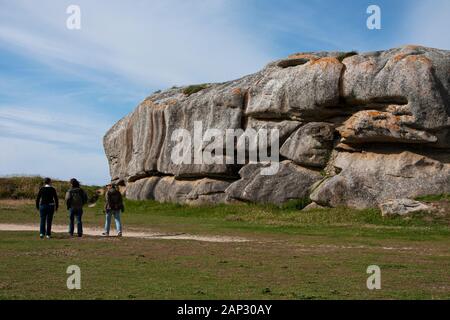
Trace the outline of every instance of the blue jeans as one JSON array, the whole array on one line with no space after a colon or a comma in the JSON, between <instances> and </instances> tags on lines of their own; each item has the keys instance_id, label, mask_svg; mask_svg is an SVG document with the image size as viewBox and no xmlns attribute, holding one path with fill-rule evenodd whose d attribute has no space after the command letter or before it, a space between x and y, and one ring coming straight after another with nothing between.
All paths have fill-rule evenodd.
<instances>
[{"instance_id":1,"label":"blue jeans","mask_svg":"<svg viewBox=\"0 0 450 320\"><path fill-rule=\"evenodd\" d=\"M40 205L39 209L40 213L40 235L46 235L51 236L51 232L53 216L54 215L55 207L54 205Z\"/></svg>"},{"instance_id":2,"label":"blue jeans","mask_svg":"<svg viewBox=\"0 0 450 320\"><path fill-rule=\"evenodd\" d=\"M120 214L121 216L121 211L119 210L107 210L106 213L105 232L105 233L109 234L111 223L111 219L114 214L114 216L116 229L118 233L122 233L122 228Z\"/></svg>"},{"instance_id":3,"label":"blue jeans","mask_svg":"<svg viewBox=\"0 0 450 320\"><path fill-rule=\"evenodd\" d=\"M77 209L71 208L69 211L69 234L72 235L74 234L74 221L76 216L77 226L77 232L79 237L81 237L83 233L82 222L83 209Z\"/></svg>"}]
</instances>

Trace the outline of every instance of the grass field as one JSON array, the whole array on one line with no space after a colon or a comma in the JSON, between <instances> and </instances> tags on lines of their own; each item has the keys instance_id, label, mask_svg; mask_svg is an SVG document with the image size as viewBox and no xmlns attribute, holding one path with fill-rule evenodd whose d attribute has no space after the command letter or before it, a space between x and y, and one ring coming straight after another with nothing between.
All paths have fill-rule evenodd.
<instances>
[{"instance_id":1,"label":"grass field","mask_svg":"<svg viewBox=\"0 0 450 320\"><path fill-rule=\"evenodd\" d=\"M53 240L39 240L37 232L12 232L0 231L0 298L5 299L250 299L450 299L450 231L449 214L432 217L419 214L410 218L382 218L377 210L358 211L346 209L333 209L304 212L297 210L295 204L283 208L246 204L195 208L179 205L126 201L126 211L123 215L124 230L150 230L163 233L178 232L201 235L237 236L247 238L249 242L221 243L194 241L96 237L70 238L65 234L56 234ZM38 215L30 200L0 200L0 223L13 223L26 224L38 222ZM68 290L66 286L66 268L73 264L80 266L82 274L82 290ZM368 265L378 265L381 269L382 289L370 291L366 286ZM96 207L87 209L84 216L85 226L102 226L104 219L101 200ZM55 224L67 224L67 214L62 207L55 217Z\"/></svg>"}]
</instances>

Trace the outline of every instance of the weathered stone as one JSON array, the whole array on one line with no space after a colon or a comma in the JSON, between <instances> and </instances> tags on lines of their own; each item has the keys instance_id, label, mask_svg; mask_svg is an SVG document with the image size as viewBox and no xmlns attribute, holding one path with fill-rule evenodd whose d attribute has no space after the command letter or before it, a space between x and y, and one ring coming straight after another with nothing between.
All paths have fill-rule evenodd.
<instances>
[{"instance_id":1,"label":"weathered stone","mask_svg":"<svg viewBox=\"0 0 450 320\"><path fill-rule=\"evenodd\" d=\"M310 197L315 202L321 205L330 207L345 206L361 209L372 207L377 207L380 203L393 198L414 198L425 195L434 194L450 193L450 154L439 159L433 155L426 156L408 151L400 152L392 149L373 152L354 153L338 152L331 165L337 169L338 174L327 179L314 190Z\"/></svg>"},{"instance_id":2,"label":"weathered stone","mask_svg":"<svg viewBox=\"0 0 450 320\"><path fill-rule=\"evenodd\" d=\"M196 181L193 189L187 196L187 203L192 204L211 204L224 203L227 197L224 191L229 187L231 183L227 181L204 178Z\"/></svg>"},{"instance_id":3,"label":"weathered stone","mask_svg":"<svg viewBox=\"0 0 450 320\"><path fill-rule=\"evenodd\" d=\"M281 204L293 199L302 199L308 196L310 187L317 181L323 178L320 173L296 165L290 161L282 161L278 171L275 175L261 175L260 171L264 164L249 164L243 167L239 172L241 179L233 183L226 190L227 195L231 198L249 202L270 203Z\"/></svg>"},{"instance_id":4,"label":"weathered stone","mask_svg":"<svg viewBox=\"0 0 450 320\"><path fill-rule=\"evenodd\" d=\"M227 181L215 180L206 178L198 180L178 180L173 177L164 177L159 181L154 190L154 197L156 201L163 202L185 203L190 204L201 204L208 203L213 204L225 202L226 196L224 192L226 188L231 184Z\"/></svg>"},{"instance_id":5,"label":"weathered stone","mask_svg":"<svg viewBox=\"0 0 450 320\"><path fill-rule=\"evenodd\" d=\"M421 202L409 199L395 199L391 200L381 203L379 206L383 217L388 216L394 216L398 215L403 216L419 212L430 212L434 210L433 208Z\"/></svg>"},{"instance_id":6,"label":"weathered stone","mask_svg":"<svg viewBox=\"0 0 450 320\"><path fill-rule=\"evenodd\" d=\"M410 124L419 129L434 130L450 125L450 78L448 74L450 67L450 51L427 48L419 46L407 46L389 50L356 55L344 60L346 68L343 76L342 91L346 100L353 104L369 104L378 103L404 105L407 115L411 116Z\"/></svg>"},{"instance_id":7,"label":"weathered stone","mask_svg":"<svg viewBox=\"0 0 450 320\"><path fill-rule=\"evenodd\" d=\"M316 60L312 60L305 64L287 68L281 68L277 66L269 66L263 76L263 78L250 88L249 92L248 103L246 110L247 115L260 118L284 118L317 119L340 112L337 110L333 110L339 103L339 84L344 65L335 58L331 57L325 57Z\"/></svg>"},{"instance_id":8,"label":"weathered stone","mask_svg":"<svg viewBox=\"0 0 450 320\"><path fill-rule=\"evenodd\" d=\"M202 127L202 137L207 129L215 129L223 132L223 141L225 141L225 130L230 129L237 129L241 128L242 117L242 109L244 96L244 92L230 84L227 84L204 90L166 108L165 114L167 130L167 134L158 163L158 171L180 177L222 176L226 177L234 175L231 167L226 165L225 154L220 164L196 164L194 160L195 147L194 126L196 121L201 121ZM191 133L191 164L176 164L172 161L171 156L175 146L178 142L171 139L173 131L181 129L184 129ZM201 151L205 150L209 143L214 141L206 141L201 147Z\"/></svg>"},{"instance_id":9,"label":"weathered stone","mask_svg":"<svg viewBox=\"0 0 450 320\"><path fill-rule=\"evenodd\" d=\"M415 129L409 126L413 121L411 120L412 116L404 115L398 116L388 112L382 112L375 110L368 110L366 111L361 111L355 114L341 126L338 130L342 138L341 142L346 143L359 143L384 142L407 143L433 143L437 142L437 137L425 131Z\"/></svg>"},{"instance_id":10,"label":"weathered stone","mask_svg":"<svg viewBox=\"0 0 450 320\"><path fill-rule=\"evenodd\" d=\"M154 176L127 183L126 194L127 199L136 200L155 200L161 202L171 202L183 204L211 204L224 203L226 199L225 189L231 184L227 181L217 180L206 178L195 180L178 180L171 176L161 177Z\"/></svg>"},{"instance_id":11,"label":"weathered stone","mask_svg":"<svg viewBox=\"0 0 450 320\"><path fill-rule=\"evenodd\" d=\"M273 150L278 155L282 143L288 138L291 133L301 126L301 122L288 120L280 121L261 120L252 118L248 118L246 128L241 134L237 135L236 148L241 151L245 151L248 157L251 152L255 152L254 157L258 157L257 152L259 152L261 147L267 150ZM273 130L278 130L278 139L274 134ZM275 146L272 146L272 142L274 142ZM275 161L279 161L278 157ZM248 159L245 163L249 163ZM245 164L244 162L239 164Z\"/></svg>"},{"instance_id":12,"label":"weathered stone","mask_svg":"<svg viewBox=\"0 0 450 320\"><path fill-rule=\"evenodd\" d=\"M155 177L150 177L141 179L133 182L128 183L126 187L126 198L132 200L155 200L154 194L154 190L156 185L160 181L161 177Z\"/></svg>"},{"instance_id":13,"label":"weathered stone","mask_svg":"<svg viewBox=\"0 0 450 320\"><path fill-rule=\"evenodd\" d=\"M104 139L104 145L110 166L112 180L134 181L151 173L156 172L178 176L232 176L231 168L225 164L205 165L193 164L194 152L194 121L201 121L202 127L202 137L206 129L212 128L221 130L241 128L243 102L245 89L241 89L238 85L245 85L245 80L226 84L214 85L189 96L183 94L181 89L174 89L151 96L141 103L135 111L120 121L108 131ZM179 142L172 140L172 135L176 129L186 129L191 133L192 145L192 164L174 164L171 157L174 146ZM208 141L201 146L202 151L208 146Z\"/></svg>"},{"instance_id":14,"label":"weathered stone","mask_svg":"<svg viewBox=\"0 0 450 320\"><path fill-rule=\"evenodd\" d=\"M302 123L298 121L294 121L288 120L279 121L261 120L252 118L248 118L248 123L247 121L246 129L251 128L257 132L262 129L266 130L269 132L275 129L279 131L279 142L280 146L294 131L302 125Z\"/></svg>"},{"instance_id":15,"label":"weathered stone","mask_svg":"<svg viewBox=\"0 0 450 320\"><path fill-rule=\"evenodd\" d=\"M450 106L450 51L413 46L406 46L398 49L361 54L336 52L298 53L269 64L261 71L234 81L203 86L189 92L183 88L175 88L154 94L146 99L130 114L114 125L104 137L104 147L108 159L112 181L127 184L128 197L137 199L154 197L158 201L190 202L195 203L228 201L227 194L232 195L231 200L279 203L306 195L310 180L315 189L311 197L321 205L332 206L346 205L359 208L374 207L393 196L400 198L449 192ZM273 176L259 176L255 165L247 165L240 170L241 178L223 192L196 191L202 178L231 181L239 178L238 171L244 163L236 163L236 156L227 163L224 156L215 164L194 163L194 153L210 149L215 139L203 141L195 150L196 143L191 143L191 163L175 163L171 157L179 142L171 139L175 131L183 128L194 140L194 126L200 120L202 125L200 136L209 128L224 132L228 129L244 130L276 127L280 132L281 155L304 166L322 168L327 175L334 175L317 186L318 172L299 167L291 162L283 162L278 173ZM332 125L337 128L342 140L333 148ZM329 127L311 122L329 122ZM146 178L150 176L171 176L162 178ZM267 149L276 148L270 142ZM245 164L252 161L245 158Z\"/></svg>"},{"instance_id":16,"label":"weathered stone","mask_svg":"<svg viewBox=\"0 0 450 320\"><path fill-rule=\"evenodd\" d=\"M160 202L185 203L187 200L187 196L194 188L196 182L185 180L178 180L173 177L166 176L162 178L157 184L154 189L154 199Z\"/></svg>"},{"instance_id":17,"label":"weathered stone","mask_svg":"<svg viewBox=\"0 0 450 320\"><path fill-rule=\"evenodd\" d=\"M332 124L324 123L316 123L312 122L305 125L300 128L288 138L281 148L280 154L285 157L292 160L298 164L306 166L318 167L322 167L326 166L331 151L333 147L334 131L334 127Z\"/></svg>"},{"instance_id":18,"label":"weathered stone","mask_svg":"<svg viewBox=\"0 0 450 320\"><path fill-rule=\"evenodd\" d=\"M321 209L325 209L325 207L321 206L314 202L311 203L302 209L302 211L308 211Z\"/></svg>"}]
</instances>

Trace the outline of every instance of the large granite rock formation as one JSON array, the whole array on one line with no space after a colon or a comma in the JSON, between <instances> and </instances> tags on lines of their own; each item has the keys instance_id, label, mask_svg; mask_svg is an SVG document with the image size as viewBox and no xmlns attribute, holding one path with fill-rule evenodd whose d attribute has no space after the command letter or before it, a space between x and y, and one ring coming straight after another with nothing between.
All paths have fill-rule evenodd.
<instances>
[{"instance_id":1,"label":"large granite rock formation","mask_svg":"<svg viewBox=\"0 0 450 320\"><path fill-rule=\"evenodd\" d=\"M224 83L171 89L154 94L143 101L135 110L112 127L104 137L104 147L109 162L112 181L126 185L126 196L131 199L145 199L194 204L242 201L280 204L293 199L310 198L320 206L346 206L358 208L375 207L392 199L409 198L430 194L450 193L450 51L414 46L362 54L338 52L299 53L268 64L263 70L237 80ZM261 151L263 146L277 164L275 174L267 175L262 172L268 165L254 162L249 155ZM278 139L259 144L271 129L278 129ZM213 150L214 162L198 161L197 155ZM175 135L180 129L191 137L186 140ZM175 161L173 155L181 152L185 161ZM246 152L244 158L236 151L243 145ZM208 129L215 129L215 135L204 137ZM258 161L268 160L260 155ZM263 135L254 135L255 131Z\"/></svg>"}]
</instances>

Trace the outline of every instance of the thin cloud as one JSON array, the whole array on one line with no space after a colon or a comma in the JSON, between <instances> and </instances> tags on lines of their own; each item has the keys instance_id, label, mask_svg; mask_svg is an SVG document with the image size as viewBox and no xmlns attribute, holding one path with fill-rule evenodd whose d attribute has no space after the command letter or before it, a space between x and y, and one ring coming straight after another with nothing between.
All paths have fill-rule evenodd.
<instances>
[{"instance_id":1,"label":"thin cloud","mask_svg":"<svg viewBox=\"0 0 450 320\"><path fill-rule=\"evenodd\" d=\"M426 46L450 50L450 38L447 33L450 28L450 1L446 0L434 0L432 1L415 1L413 5L408 6L408 14L403 26L405 39L408 43L418 44Z\"/></svg>"},{"instance_id":2,"label":"thin cloud","mask_svg":"<svg viewBox=\"0 0 450 320\"><path fill-rule=\"evenodd\" d=\"M121 1L78 1L82 14L82 29L78 31L67 30L65 26L65 8L72 2L66 1L47 1L37 3L26 1L4 2L0 23L0 39L28 55L32 54L37 59L55 64L70 64L112 73L149 86L189 83L193 81L222 81L255 71L269 60L268 46L252 36L251 32L241 28L238 21L233 19L233 6L226 1L210 0L206 6L205 1L189 1L139 2L131 4Z\"/></svg>"},{"instance_id":3,"label":"thin cloud","mask_svg":"<svg viewBox=\"0 0 450 320\"><path fill-rule=\"evenodd\" d=\"M44 109L12 107L0 107L0 128L3 137L9 137L25 139L32 141L45 142L49 144L55 144L86 151L86 150L97 151L101 148L101 140L104 133L109 126L109 123L71 113L62 114Z\"/></svg>"}]
</instances>

